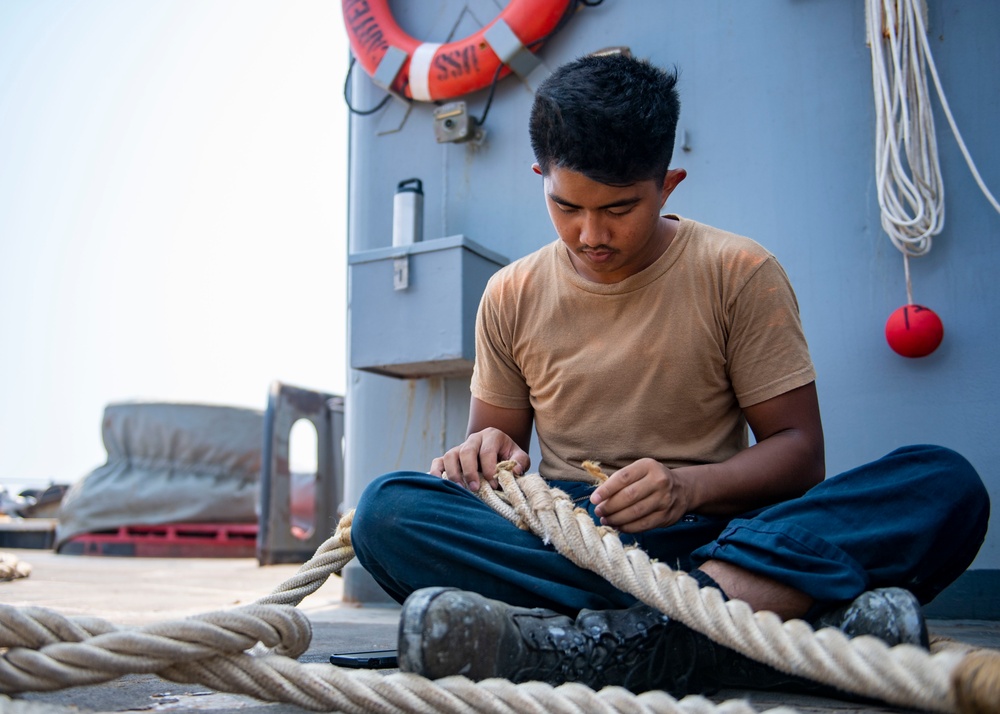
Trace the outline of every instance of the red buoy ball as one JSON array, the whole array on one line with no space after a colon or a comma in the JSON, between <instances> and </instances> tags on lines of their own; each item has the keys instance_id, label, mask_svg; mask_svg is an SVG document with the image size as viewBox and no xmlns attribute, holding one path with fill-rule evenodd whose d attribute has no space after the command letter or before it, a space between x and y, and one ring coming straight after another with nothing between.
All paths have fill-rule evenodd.
<instances>
[{"instance_id":1,"label":"red buoy ball","mask_svg":"<svg viewBox=\"0 0 1000 714\"><path fill-rule=\"evenodd\" d=\"M943 340L943 323L934 311L922 305L911 304L899 308L891 314L886 323L885 334L888 344L896 353L909 358L925 357L935 351Z\"/></svg>"}]
</instances>

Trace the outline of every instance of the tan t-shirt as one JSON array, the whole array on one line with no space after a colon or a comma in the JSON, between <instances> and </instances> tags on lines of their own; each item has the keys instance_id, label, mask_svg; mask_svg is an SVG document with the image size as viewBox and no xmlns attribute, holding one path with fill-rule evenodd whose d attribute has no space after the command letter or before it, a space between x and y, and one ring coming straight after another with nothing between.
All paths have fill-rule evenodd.
<instances>
[{"instance_id":1,"label":"tan t-shirt","mask_svg":"<svg viewBox=\"0 0 1000 714\"><path fill-rule=\"evenodd\" d=\"M783 269L769 252L749 239L672 215L680 221L675 237L662 257L641 272L613 285L590 282L577 274L561 241L554 242L498 271L488 283L477 315L476 360L470 391L479 400L504 408L532 408L543 459L537 470L547 479L579 476L582 460L599 460L606 474L646 456L671 467L724 461L749 444L742 409L814 381L815 374L801 326L796 298Z\"/></svg>"}]
</instances>

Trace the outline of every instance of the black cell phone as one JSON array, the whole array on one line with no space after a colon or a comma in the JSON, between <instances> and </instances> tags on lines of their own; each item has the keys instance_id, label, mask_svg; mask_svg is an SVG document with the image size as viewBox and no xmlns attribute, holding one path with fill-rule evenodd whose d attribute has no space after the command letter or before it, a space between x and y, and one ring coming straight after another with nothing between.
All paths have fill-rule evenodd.
<instances>
[{"instance_id":1,"label":"black cell phone","mask_svg":"<svg viewBox=\"0 0 1000 714\"><path fill-rule=\"evenodd\" d=\"M365 651L338 653L330 656L330 662L337 666L353 668L382 669L398 667L397 650L374 650L372 651Z\"/></svg>"}]
</instances>

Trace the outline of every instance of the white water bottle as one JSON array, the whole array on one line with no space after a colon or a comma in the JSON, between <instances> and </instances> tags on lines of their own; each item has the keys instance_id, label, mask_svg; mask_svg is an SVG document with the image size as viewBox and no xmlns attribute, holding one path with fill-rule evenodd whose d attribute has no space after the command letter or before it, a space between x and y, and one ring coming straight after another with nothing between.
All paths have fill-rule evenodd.
<instances>
[{"instance_id":1,"label":"white water bottle","mask_svg":"<svg viewBox=\"0 0 1000 714\"><path fill-rule=\"evenodd\" d=\"M422 182L417 177L399 182L394 196L393 213L392 246L396 247L409 245L422 240L423 202Z\"/></svg>"}]
</instances>

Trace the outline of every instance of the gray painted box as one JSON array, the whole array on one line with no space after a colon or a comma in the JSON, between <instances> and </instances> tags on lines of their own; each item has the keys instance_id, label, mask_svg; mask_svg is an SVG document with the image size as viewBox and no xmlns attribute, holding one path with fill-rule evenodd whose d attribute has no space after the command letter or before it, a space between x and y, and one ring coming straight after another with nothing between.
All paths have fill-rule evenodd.
<instances>
[{"instance_id":1,"label":"gray painted box","mask_svg":"<svg viewBox=\"0 0 1000 714\"><path fill-rule=\"evenodd\" d=\"M349 300L351 359L352 368L399 378L417 378L435 376L466 376L471 375L475 352L474 333L476 312L483 291L490 276L507 262L504 257L479 245L461 234L433 240L354 253L349 256Z\"/></svg>"}]
</instances>

